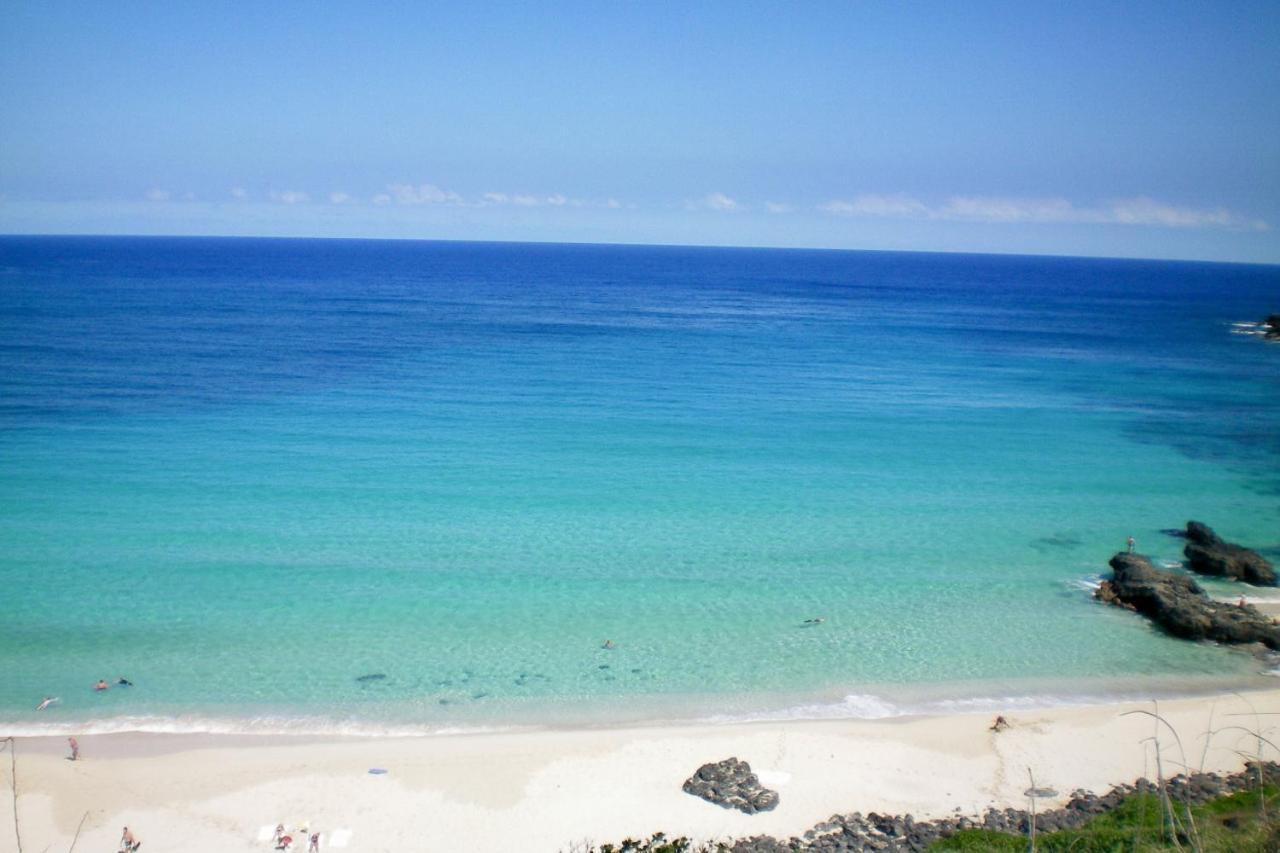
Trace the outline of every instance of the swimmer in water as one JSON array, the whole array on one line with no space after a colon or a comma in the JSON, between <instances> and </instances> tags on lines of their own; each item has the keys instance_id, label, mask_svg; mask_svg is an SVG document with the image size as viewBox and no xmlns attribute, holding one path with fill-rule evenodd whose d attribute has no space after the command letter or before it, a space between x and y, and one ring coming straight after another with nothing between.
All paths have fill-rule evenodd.
<instances>
[{"instance_id":1,"label":"swimmer in water","mask_svg":"<svg viewBox=\"0 0 1280 853\"><path fill-rule=\"evenodd\" d=\"M124 677L120 676L116 685L133 687L133 683Z\"/></svg>"},{"instance_id":2,"label":"swimmer in water","mask_svg":"<svg viewBox=\"0 0 1280 853\"><path fill-rule=\"evenodd\" d=\"M611 649L615 648L614 642L610 639L606 639L602 646L603 649Z\"/></svg>"},{"instance_id":3,"label":"swimmer in water","mask_svg":"<svg viewBox=\"0 0 1280 853\"><path fill-rule=\"evenodd\" d=\"M35 709L37 711L43 711L52 704L60 700L56 697L45 696L40 703Z\"/></svg>"},{"instance_id":4,"label":"swimmer in water","mask_svg":"<svg viewBox=\"0 0 1280 853\"><path fill-rule=\"evenodd\" d=\"M806 619L804 624L813 625L821 624L825 621L825 617L814 617L816 618Z\"/></svg>"},{"instance_id":5,"label":"swimmer in water","mask_svg":"<svg viewBox=\"0 0 1280 853\"><path fill-rule=\"evenodd\" d=\"M94 690L99 692L109 690L109 685L105 679L101 679L94 685Z\"/></svg>"}]
</instances>

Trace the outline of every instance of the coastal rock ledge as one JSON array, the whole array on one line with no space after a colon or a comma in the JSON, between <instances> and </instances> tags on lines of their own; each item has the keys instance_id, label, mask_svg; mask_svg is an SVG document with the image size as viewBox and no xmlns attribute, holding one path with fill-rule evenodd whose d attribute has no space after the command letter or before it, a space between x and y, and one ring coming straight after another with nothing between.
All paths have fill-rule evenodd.
<instances>
[{"instance_id":1,"label":"coastal rock ledge","mask_svg":"<svg viewBox=\"0 0 1280 853\"><path fill-rule=\"evenodd\" d=\"M1158 570L1142 554L1118 553L1110 561L1114 577L1103 581L1095 595L1099 600L1128 608L1150 618L1172 635L1193 640L1210 640L1231 644L1261 643L1273 650L1280 650L1280 626L1251 606L1240 606L1212 600L1191 577Z\"/></svg>"},{"instance_id":2,"label":"coastal rock ledge","mask_svg":"<svg viewBox=\"0 0 1280 853\"><path fill-rule=\"evenodd\" d=\"M1270 562L1252 550L1224 541L1208 526L1196 521L1188 521L1186 528L1186 544L1184 552L1189 568L1202 575L1226 577L1259 586L1276 586L1277 574Z\"/></svg>"},{"instance_id":3,"label":"coastal rock ledge","mask_svg":"<svg viewBox=\"0 0 1280 853\"><path fill-rule=\"evenodd\" d=\"M725 808L734 808L747 814L773 810L779 803L779 793L763 787L747 762L731 757L720 762L703 764L683 785L683 791Z\"/></svg>"}]
</instances>

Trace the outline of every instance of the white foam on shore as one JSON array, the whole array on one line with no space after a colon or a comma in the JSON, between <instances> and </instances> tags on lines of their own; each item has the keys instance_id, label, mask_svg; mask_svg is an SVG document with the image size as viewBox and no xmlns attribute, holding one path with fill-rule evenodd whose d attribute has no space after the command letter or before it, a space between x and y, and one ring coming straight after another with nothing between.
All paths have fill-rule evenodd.
<instances>
[{"instance_id":1,"label":"white foam on shore","mask_svg":"<svg viewBox=\"0 0 1280 853\"><path fill-rule=\"evenodd\" d=\"M920 716L934 716L956 714L988 714L1088 706L1131 701L1150 701L1151 694L1120 695L1116 694L978 696L896 703L884 697L870 694L849 694L838 702L805 704L780 709L716 715L701 718L696 722L718 724L757 722L775 722L810 719L819 720L871 720Z\"/></svg>"},{"instance_id":2,"label":"white foam on shore","mask_svg":"<svg viewBox=\"0 0 1280 853\"><path fill-rule=\"evenodd\" d=\"M19 737L75 736L132 733L246 735L285 735L351 737L425 737L429 736L502 733L529 730L532 726L464 725L425 725L397 724L372 721L339 721L318 717L298 717L266 716L243 718L221 718L187 715L170 717L156 716L125 716L88 720L64 720L36 723L32 722L0 723L0 735Z\"/></svg>"}]
</instances>

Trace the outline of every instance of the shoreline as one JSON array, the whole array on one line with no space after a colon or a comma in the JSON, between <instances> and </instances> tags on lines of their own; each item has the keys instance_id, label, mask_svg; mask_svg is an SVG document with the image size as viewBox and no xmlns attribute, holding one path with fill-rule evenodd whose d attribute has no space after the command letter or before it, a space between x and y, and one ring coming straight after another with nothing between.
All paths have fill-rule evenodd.
<instances>
[{"instance_id":1,"label":"shoreline","mask_svg":"<svg viewBox=\"0 0 1280 853\"><path fill-rule=\"evenodd\" d=\"M218 713L150 711L83 718L66 715L56 704L50 712L32 712L16 720L0 719L0 737L31 738L141 734L162 736L349 739L420 738L544 732L632 730L767 723L896 720L964 714L1046 711L1144 701L1172 701L1238 693L1255 694L1280 689L1280 670L1260 666L1252 675L1200 676L1163 675L859 685L854 692L706 694L702 695L656 694L612 697L596 704L575 704L570 715L557 714L569 706L547 702L510 710L524 713L448 719L406 719L403 710L394 716L311 713L290 714L279 709ZM1242 649L1223 648L1236 654L1249 654Z\"/></svg>"},{"instance_id":2,"label":"shoreline","mask_svg":"<svg viewBox=\"0 0 1280 853\"><path fill-rule=\"evenodd\" d=\"M662 725L603 729L555 729L426 737L368 737L127 733L81 736L81 761L67 762L63 737L17 737L17 802L24 849L66 848L83 818L79 845L106 848L128 824L150 848L209 851L273 849L261 831L283 821L291 830L302 824L326 834L321 850L445 849L558 851L587 839L599 844L660 831L701 840L767 834L786 839L837 813L878 811L927 817L978 813L990 806L1023 807L1028 768L1064 802L1074 788L1100 790L1153 773L1152 718L1122 713L1153 708L1150 702L1123 701L1084 706L1013 710L1005 714L1013 728L993 734L987 712L854 720L802 720ZM1179 732L1192 769L1198 767L1208 725L1254 727L1254 720L1230 715L1280 711L1279 689L1160 701L1159 710ZM775 811L750 816L722 809L682 792L680 786L701 764L733 756L743 759L782 800ZM1205 770L1232 771L1244 764L1237 750L1256 750L1256 740L1235 730L1216 734L1205 752ZM1171 737L1161 736L1167 769L1181 760ZM13 814L0 809L0 837L13 837Z\"/></svg>"}]
</instances>

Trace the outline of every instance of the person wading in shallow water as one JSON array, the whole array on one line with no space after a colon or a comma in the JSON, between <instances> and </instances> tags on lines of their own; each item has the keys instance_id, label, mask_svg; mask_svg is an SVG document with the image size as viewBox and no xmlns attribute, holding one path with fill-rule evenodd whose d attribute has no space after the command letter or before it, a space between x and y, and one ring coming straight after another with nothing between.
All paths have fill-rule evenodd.
<instances>
[{"instance_id":1,"label":"person wading in shallow water","mask_svg":"<svg viewBox=\"0 0 1280 853\"><path fill-rule=\"evenodd\" d=\"M1127 553L1134 553L1136 545L1135 539L1131 535L1127 539Z\"/></svg>"}]
</instances>

